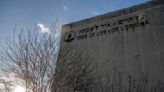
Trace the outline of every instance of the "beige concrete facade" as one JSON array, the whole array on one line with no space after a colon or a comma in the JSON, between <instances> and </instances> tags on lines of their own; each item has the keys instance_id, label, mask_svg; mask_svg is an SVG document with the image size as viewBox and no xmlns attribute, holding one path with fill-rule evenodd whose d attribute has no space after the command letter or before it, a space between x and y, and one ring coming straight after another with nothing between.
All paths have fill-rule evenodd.
<instances>
[{"instance_id":1,"label":"beige concrete facade","mask_svg":"<svg viewBox=\"0 0 164 92\"><path fill-rule=\"evenodd\" d=\"M127 8L102 15L87 19L72 23L63 26L62 32L61 47L62 50L68 46L73 46L79 48L84 48L88 51L90 56L92 57L94 62L98 63L98 69L104 76L109 74L111 79L115 79L115 72L118 72L122 74L123 82L127 79L127 75L129 75L136 79L140 77L143 73L147 75L151 81L164 81L164 0L159 0L157 1L153 1L138 5ZM60 58L60 53L59 56Z\"/></svg>"}]
</instances>

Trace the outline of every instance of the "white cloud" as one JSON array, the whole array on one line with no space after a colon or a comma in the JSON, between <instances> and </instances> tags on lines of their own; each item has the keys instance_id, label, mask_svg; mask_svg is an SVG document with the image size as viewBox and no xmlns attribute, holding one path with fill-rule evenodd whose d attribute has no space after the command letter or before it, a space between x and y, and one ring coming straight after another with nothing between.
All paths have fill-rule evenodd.
<instances>
[{"instance_id":1,"label":"white cloud","mask_svg":"<svg viewBox=\"0 0 164 92\"><path fill-rule=\"evenodd\" d=\"M100 14L99 13L95 11L93 12L92 13L92 14L96 15Z\"/></svg>"},{"instance_id":2,"label":"white cloud","mask_svg":"<svg viewBox=\"0 0 164 92\"><path fill-rule=\"evenodd\" d=\"M65 11L68 11L68 6L67 5L63 5L65 6L63 7Z\"/></svg>"},{"instance_id":3,"label":"white cloud","mask_svg":"<svg viewBox=\"0 0 164 92\"><path fill-rule=\"evenodd\" d=\"M39 28L39 32L40 31L43 33L51 33L49 28L44 25L40 23L38 23L37 26Z\"/></svg>"}]
</instances>

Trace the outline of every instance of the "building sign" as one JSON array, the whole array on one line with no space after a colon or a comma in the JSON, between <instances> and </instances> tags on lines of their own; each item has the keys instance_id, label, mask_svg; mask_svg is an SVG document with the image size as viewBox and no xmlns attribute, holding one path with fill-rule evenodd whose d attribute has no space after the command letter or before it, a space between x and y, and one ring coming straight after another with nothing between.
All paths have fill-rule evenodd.
<instances>
[{"instance_id":1,"label":"building sign","mask_svg":"<svg viewBox=\"0 0 164 92\"><path fill-rule=\"evenodd\" d=\"M92 26L88 27L78 30L73 30L65 33L64 37L64 41L66 42L70 42L74 40L74 39L79 40L87 39L100 36L112 34L117 33L115 32L119 33L131 31L136 31L136 28L143 27L144 27L149 24L149 21L146 19L144 14L139 14L141 15L137 15L122 19L120 19L116 21L105 22L101 24L96 24Z\"/></svg>"}]
</instances>

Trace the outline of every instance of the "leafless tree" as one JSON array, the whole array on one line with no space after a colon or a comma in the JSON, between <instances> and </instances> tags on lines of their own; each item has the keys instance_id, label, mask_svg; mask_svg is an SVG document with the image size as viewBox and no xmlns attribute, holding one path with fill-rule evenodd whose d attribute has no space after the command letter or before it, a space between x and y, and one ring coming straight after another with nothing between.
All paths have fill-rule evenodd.
<instances>
[{"instance_id":1,"label":"leafless tree","mask_svg":"<svg viewBox=\"0 0 164 92\"><path fill-rule=\"evenodd\" d=\"M7 48L2 51L1 54L1 65L3 66L2 69L6 72L10 72L12 71L16 76L17 77L24 81L26 87L26 91L32 90L30 91L35 92L50 92L50 88L52 84L53 76L55 73L55 62L57 58L59 40L56 38L56 29L55 31L56 26L52 25L54 26L51 26L50 31L49 33L40 33L38 27L33 28L33 29L22 30L18 35L14 35L14 39L12 41L8 41L7 44Z\"/></svg>"},{"instance_id":2,"label":"leafless tree","mask_svg":"<svg viewBox=\"0 0 164 92\"><path fill-rule=\"evenodd\" d=\"M96 69L97 69L97 64L92 62L93 61L92 58L85 49L80 50L80 49L72 47L68 47L68 46L64 49L60 49L59 57L57 61L56 72L56 73L54 76L54 80L52 88L52 92L97 92L94 90L96 90L98 82L98 73Z\"/></svg>"},{"instance_id":3,"label":"leafless tree","mask_svg":"<svg viewBox=\"0 0 164 92\"><path fill-rule=\"evenodd\" d=\"M12 73L8 74L2 74L0 73L1 74L0 79L0 90L3 92L12 92L12 91L14 87L15 86L17 86L15 85L19 82L16 82L20 79L14 78L14 75Z\"/></svg>"},{"instance_id":4,"label":"leafless tree","mask_svg":"<svg viewBox=\"0 0 164 92\"><path fill-rule=\"evenodd\" d=\"M56 72L54 76L54 81L52 87L52 92L163 92L164 88L164 83L161 81L154 80L152 83L152 80L148 78L148 75L144 73L138 78L135 77L131 75L120 72L116 66L113 70L113 74L109 73L110 74L104 74L98 67L98 66L93 60L91 56L85 49L81 48L76 48L72 46L66 45L68 47L60 49L59 57L57 61L58 61L57 64Z\"/></svg>"},{"instance_id":5,"label":"leafless tree","mask_svg":"<svg viewBox=\"0 0 164 92\"><path fill-rule=\"evenodd\" d=\"M0 79L0 82L1 86L0 86L2 89L3 90L5 91L3 92L10 92L11 88L11 83L10 82L3 79Z\"/></svg>"}]
</instances>

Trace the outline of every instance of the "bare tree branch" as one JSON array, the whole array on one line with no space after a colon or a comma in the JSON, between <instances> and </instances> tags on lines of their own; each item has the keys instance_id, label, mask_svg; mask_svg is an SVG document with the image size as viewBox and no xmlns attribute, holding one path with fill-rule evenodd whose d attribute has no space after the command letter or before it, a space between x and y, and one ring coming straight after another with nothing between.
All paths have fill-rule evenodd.
<instances>
[{"instance_id":1,"label":"bare tree branch","mask_svg":"<svg viewBox=\"0 0 164 92\"><path fill-rule=\"evenodd\" d=\"M17 78L18 77L25 82L27 90L31 90L34 92L50 92L51 83L53 79L53 75L55 74L55 66L57 58L58 52L59 42L58 42L60 38L56 38L55 33L56 35L56 33L55 29L51 28L51 33L47 33L43 34L40 33L38 28L36 27L33 29L22 30L19 34L18 37L14 36L15 39L11 41L7 42L7 49L4 50L1 54L1 60L5 62L1 62L4 67L2 67L4 72L8 72L11 71L16 74Z\"/></svg>"}]
</instances>

